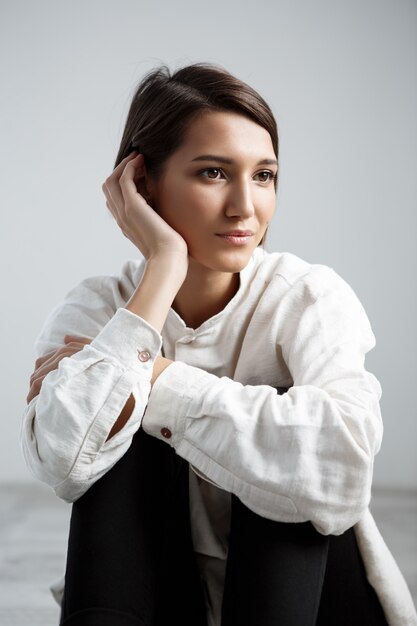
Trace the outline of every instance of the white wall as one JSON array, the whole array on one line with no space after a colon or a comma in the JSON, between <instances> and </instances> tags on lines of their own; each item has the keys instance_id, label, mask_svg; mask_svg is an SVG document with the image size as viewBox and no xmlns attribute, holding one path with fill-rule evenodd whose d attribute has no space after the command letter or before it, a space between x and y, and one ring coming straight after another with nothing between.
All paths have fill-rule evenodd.
<instances>
[{"instance_id":1,"label":"white wall","mask_svg":"<svg viewBox=\"0 0 417 626\"><path fill-rule=\"evenodd\" d=\"M193 0L161 1L50 0L0 1L1 116L0 121L2 300L2 435L0 439L0 481L31 480L18 447L18 432L33 363L33 341L47 313L73 285L88 275L117 272L125 258L137 254L109 217L100 185L111 170L132 90L143 74L162 61L172 68L195 61L217 61L259 90L270 103L278 119L281 139L281 185L277 212L269 240L269 249L289 250L308 260L330 265L352 285L366 309L378 343L367 359L368 368L375 373L383 387L382 406L386 436L375 466L375 483L401 487L417 487L416 352L416 269L417 127L416 45L417 3L411 0L278 0L254 4L253 0L197 2Z\"/></svg>"}]
</instances>

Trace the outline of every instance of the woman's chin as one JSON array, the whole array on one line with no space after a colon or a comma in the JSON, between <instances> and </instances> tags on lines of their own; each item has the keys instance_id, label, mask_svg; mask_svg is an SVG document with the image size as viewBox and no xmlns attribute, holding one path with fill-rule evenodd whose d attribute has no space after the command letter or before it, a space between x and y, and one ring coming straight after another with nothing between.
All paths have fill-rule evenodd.
<instances>
[{"instance_id":1,"label":"woman's chin","mask_svg":"<svg viewBox=\"0 0 417 626\"><path fill-rule=\"evenodd\" d=\"M212 255L208 255L203 258L201 254L194 256L190 253L190 259L191 265L198 265L207 268L208 270L227 273L236 273L242 271L248 264L253 253L253 250L236 250L220 254Z\"/></svg>"}]
</instances>

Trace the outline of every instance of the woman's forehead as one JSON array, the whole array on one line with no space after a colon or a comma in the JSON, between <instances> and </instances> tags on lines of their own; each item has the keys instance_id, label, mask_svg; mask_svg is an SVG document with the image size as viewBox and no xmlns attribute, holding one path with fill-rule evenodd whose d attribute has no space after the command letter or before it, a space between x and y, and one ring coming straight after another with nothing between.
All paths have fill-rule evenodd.
<instances>
[{"instance_id":1,"label":"woman's forehead","mask_svg":"<svg viewBox=\"0 0 417 626\"><path fill-rule=\"evenodd\" d=\"M239 156L262 160L275 158L271 137L267 130L249 118L239 113L229 112L208 111L200 114L191 121L185 133L183 141L177 152L182 152L181 156L193 160L203 155L216 155L234 160Z\"/></svg>"}]
</instances>

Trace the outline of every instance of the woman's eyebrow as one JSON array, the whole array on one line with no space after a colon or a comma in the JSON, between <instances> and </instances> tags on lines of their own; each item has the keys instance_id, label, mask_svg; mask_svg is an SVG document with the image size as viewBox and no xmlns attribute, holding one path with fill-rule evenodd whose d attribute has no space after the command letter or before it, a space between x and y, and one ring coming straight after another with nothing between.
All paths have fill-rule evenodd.
<instances>
[{"instance_id":1,"label":"woman's eyebrow","mask_svg":"<svg viewBox=\"0 0 417 626\"><path fill-rule=\"evenodd\" d=\"M228 158L216 155L206 154L208 155L202 155L194 158L192 161L213 161L228 164L233 164L233 160ZM261 159L256 165L278 165L277 159Z\"/></svg>"}]
</instances>

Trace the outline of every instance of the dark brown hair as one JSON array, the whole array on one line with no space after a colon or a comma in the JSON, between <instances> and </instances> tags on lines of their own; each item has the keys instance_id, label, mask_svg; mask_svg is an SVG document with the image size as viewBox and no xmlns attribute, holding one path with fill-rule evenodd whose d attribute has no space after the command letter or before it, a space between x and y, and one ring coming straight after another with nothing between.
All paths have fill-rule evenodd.
<instances>
[{"instance_id":1,"label":"dark brown hair","mask_svg":"<svg viewBox=\"0 0 417 626\"><path fill-rule=\"evenodd\" d=\"M182 143L186 129L193 117L204 111L229 111L239 113L249 118L267 130L270 134L275 154L278 160L278 133L275 118L270 108L263 98L251 87L222 68L213 64L198 63L181 68L172 74L164 64L149 72L139 84L133 97L115 164L115 167L135 149L144 155L145 162L149 175L157 178L161 172L165 162Z\"/></svg>"}]
</instances>

